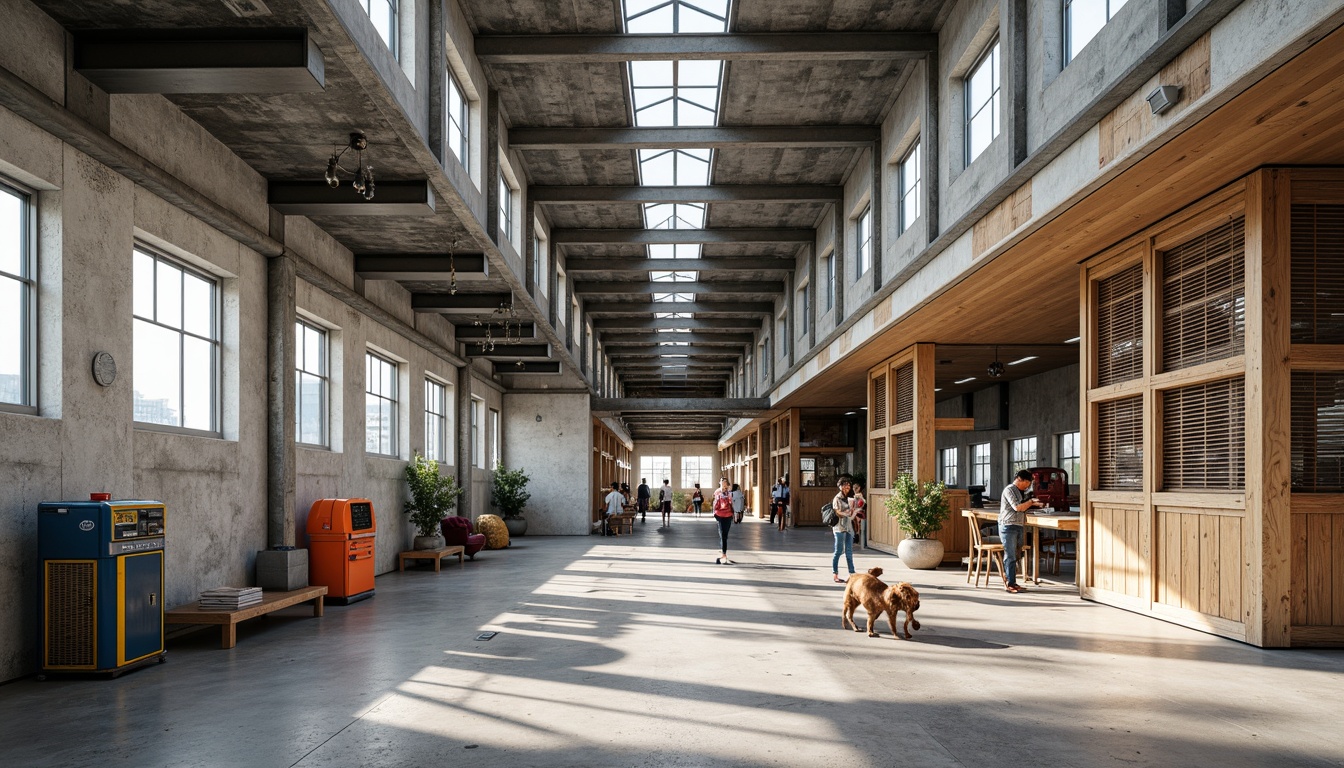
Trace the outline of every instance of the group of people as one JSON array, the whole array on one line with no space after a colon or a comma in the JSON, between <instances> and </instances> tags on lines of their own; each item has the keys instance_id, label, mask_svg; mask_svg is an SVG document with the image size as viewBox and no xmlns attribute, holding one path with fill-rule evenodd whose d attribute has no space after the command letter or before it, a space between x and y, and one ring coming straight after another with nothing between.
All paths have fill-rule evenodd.
<instances>
[{"instance_id":1,"label":"group of people","mask_svg":"<svg viewBox=\"0 0 1344 768\"><path fill-rule=\"evenodd\" d=\"M832 566L833 581L837 583L845 583L847 579L841 579L838 574L838 568L841 555L845 556L849 577L856 573L852 551L854 542L861 533L863 522L867 514L863 485L849 476L841 476L837 483L837 492L830 503L837 516L837 522L832 528L834 543Z\"/></svg>"}]
</instances>

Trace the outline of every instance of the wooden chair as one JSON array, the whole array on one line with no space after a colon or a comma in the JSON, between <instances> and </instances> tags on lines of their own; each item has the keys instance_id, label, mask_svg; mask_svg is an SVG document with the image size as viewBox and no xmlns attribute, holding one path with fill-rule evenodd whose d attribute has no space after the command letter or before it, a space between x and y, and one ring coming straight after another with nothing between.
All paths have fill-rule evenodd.
<instances>
[{"instance_id":1,"label":"wooden chair","mask_svg":"<svg viewBox=\"0 0 1344 768\"><path fill-rule=\"evenodd\" d=\"M975 586L979 587L981 570L983 565L986 584L988 586L992 568L997 566L1001 579L1006 584L1003 561L1005 548L1001 543L984 544L980 529L980 519L970 512L962 512L968 521L970 536L970 550L968 560L967 583L971 582L973 575Z\"/></svg>"},{"instance_id":2,"label":"wooden chair","mask_svg":"<svg viewBox=\"0 0 1344 768\"><path fill-rule=\"evenodd\" d=\"M1041 545L1041 556L1047 571L1052 574L1058 574L1063 560L1077 561L1077 537L1057 531L1049 531L1055 535L1047 537L1044 530Z\"/></svg>"}]
</instances>

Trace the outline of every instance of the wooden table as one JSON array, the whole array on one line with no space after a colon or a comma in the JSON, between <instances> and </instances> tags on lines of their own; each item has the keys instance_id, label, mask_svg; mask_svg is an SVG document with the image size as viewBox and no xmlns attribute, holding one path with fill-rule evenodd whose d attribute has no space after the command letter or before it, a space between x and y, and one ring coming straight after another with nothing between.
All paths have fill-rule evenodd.
<instances>
[{"instance_id":1,"label":"wooden table","mask_svg":"<svg viewBox=\"0 0 1344 768\"><path fill-rule=\"evenodd\" d=\"M1047 528L1056 530L1079 531L1081 527L1081 517L1077 515L1042 512L1027 512L1025 525L1031 529L1032 556L1027 578L1037 585L1041 582L1039 571L1040 539L1040 529ZM978 519L997 522L999 515L999 509L971 509L962 509L963 515L972 516Z\"/></svg>"},{"instance_id":2,"label":"wooden table","mask_svg":"<svg viewBox=\"0 0 1344 768\"><path fill-rule=\"evenodd\" d=\"M459 567L463 567L465 547L458 545L448 545L440 548L404 551L398 554L399 566L399 571L404 572L407 560L420 559L428 559L433 561L434 569L436 573L441 571L441 560L446 557L456 555L459 560Z\"/></svg>"},{"instance_id":3,"label":"wooden table","mask_svg":"<svg viewBox=\"0 0 1344 768\"><path fill-rule=\"evenodd\" d=\"M261 603L232 611L215 609L202 609L199 602L172 608L164 613L164 622L168 625L221 625L221 648L230 649L236 645L236 626L239 622L269 613L304 602L313 601L313 616L322 617L324 609L324 597L328 591L327 586L311 586L291 591L264 591Z\"/></svg>"}]
</instances>

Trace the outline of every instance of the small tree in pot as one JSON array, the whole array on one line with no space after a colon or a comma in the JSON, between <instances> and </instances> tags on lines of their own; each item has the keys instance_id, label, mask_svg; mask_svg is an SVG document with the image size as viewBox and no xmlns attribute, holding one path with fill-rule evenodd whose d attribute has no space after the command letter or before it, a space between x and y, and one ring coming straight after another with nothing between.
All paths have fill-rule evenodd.
<instances>
[{"instance_id":1,"label":"small tree in pot","mask_svg":"<svg viewBox=\"0 0 1344 768\"><path fill-rule=\"evenodd\" d=\"M456 505L458 498L464 492L457 486L454 477L441 475L438 463L417 453L405 469L405 474L410 490L411 498L404 503L404 508L417 532L414 549L436 549L445 545L440 532L440 521L449 515Z\"/></svg>"},{"instance_id":2,"label":"small tree in pot","mask_svg":"<svg viewBox=\"0 0 1344 768\"><path fill-rule=\"evenodd\" d=\"M884 501L887 512L908 535L898 546L898 556L907 567L921 569L936 568L941 562L945 549L942 541L931 537L940 530L950 515L950 507L944 492L945 486L940 482L917 483L911 475L903 473L896 478L893 494Z\"/></svg>"},{"instance_id":3,"label":"small tree in pot","mask_svg":"<svg viewBox=\"0 0 1344 768\"><path fill-rule=\"evenodd\" d=\"M523 469L507 470L500 464L494 468L491 495L491 504L500 511L511 536L521 536L525 534L527 522L521 515L531 494L525 490L530 479Z\"/></svg>"}]
</instances>

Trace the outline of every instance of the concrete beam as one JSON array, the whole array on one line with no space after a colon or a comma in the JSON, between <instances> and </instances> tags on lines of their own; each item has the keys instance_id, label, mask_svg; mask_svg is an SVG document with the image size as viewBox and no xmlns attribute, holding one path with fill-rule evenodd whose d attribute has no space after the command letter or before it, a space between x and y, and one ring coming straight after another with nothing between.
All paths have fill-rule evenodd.
<instances>
[{"instance_id":1,"label":"concrete beam","mask_svg":"<svg viewBox=\"0 0 1344 768\"><path fill-rule=\"evenodd\" d=\"M755 336L750 333L735 334L723 333L708 334L688 333L637 333L623 334L606 333L601 335L602 343L609 349L614 347L644 344L655 344L662 341L673 342L684 342L707 345L728 346L740 346L754 342Z\"/></svg>"},{"instance_id":2,"label":"concrete beam","mask_svg":"<svg viewBox=\"0 0 1344 768\"><path fill-rule=\"evenodd\" d=\"M74 38L73 69L109 94L151 93L303 93L324 91L324 58L321 50L310 40L306 28L266 29L256 27L221 30L128 30L79 32Z\"/></svg>"},{"instance_id":3,"label":"concrete beam","mask_svg":"<svg viewBox=\"0 0 1344 768\"><path fill-rule=\"evenodd\" d=\"M565 261L567 273L573 276L585 272L607 272L622 271L637 272L660 271L752 271L788 271L794 269L796 261L792 257L736 256L732 257L688 259L614 258L596 257L570 257Z\"/></svg>"},{"instance_id":4,"label":"concrete beam","mask_svg":"<svg viewBox=\"0 0 1344 768\"><path fill-rule=\"evenodd\" d=\"M486 338L488 329L490 337L498 340L500 334L497 329L490 329L484 325L479 326L463 324L455 327L455 336L458 341L476 341ZM531 339L536 337L536 326L530 322L525 322L517 325L515 330L511 331L516 338Z\"/></svg>"},{"instance_id":5,"label":"concrete beam","mask_svg":"<svg viewBox=\"0 0 1344 768\"><path fill-rule=\"evenodd\" d=\"M551 234L552 243L557 245L580 244L693 244L748 243L810 243L816 240L816 230L811 228L722 228L694 230L644 229L554 229Z\"/></svg>"},{"instance_id":6,"label":"concrete beam","mask_svg":"<svg viewBox=\"0 0 1344 768\"><path fill-rule=\"evenodd\" d=\"M268 201L272 208L287 215L320 216L432 216L435 212L435 196L427 181L376 181L374 199L366 200L345 182L339 188L332 188L322 181L281 181L270 183Z\"/></svg>"},{"instance_id":7,"label":"concrete beam","mask_svg":"<svg viewBox=\"0 0 1344 768\"><path fill-rule=\"evenodd\" d=\"M497 375L533 375L538 374L551 375L560 373L560 364L557 360L553 362L539 361L522 361L521 367L515 363L493 363L493 372Z\"/></svg>"},{"instance_id":8,"label":"concrete beam","mask_svg":"<svg viewBox=\"0 0 1344 768\"><path fill-rule=\"evenodd\" d=\"M594 411L631 413L640 412L662 413L673 412L720 412L761 411L770 409L770 402L768 398L593 398L589 407Z\"/></svg>"},{"instance_id":9,"label":"concrete beam","mask_svg":"<svg viewBox=\"0 0 1344 768\"><path fill-rule=\"evenodd\" d=\"M355 255L355 272L365 279L431 281L448 281L454 277L460 282L486 280L489 276L488 259L481 253L452 254L451 260L448 255L409 254Z\"/></svg>"},{"instance_id":10,"label":"concrete beam","mask_svg":"<svg viewBox=\"0 0 1344 768\"><path fill-rule=\"evenodd\" d=\"M666 127L576 128L517 128L509 131L510 149L520 150L608 149L616 146L637 149L756 147L776 148L799 147L866 147L880 139L880 127L867 125L837 126L734 126Z\"/></svg>"},{"instance_id":11,"label":"concrete beam","mask_svg":"<svg viewBox=\"0 0 1344 768\"><path fill-rule=\"evenodd\" d=\"M512 300L512 295L505 293L471 294L461 293L456 294L436 293L414 293L412 297L412 309L417 312L424 312L446 314L458 314L487 315L500 307L509 305Z\"/></svg>"},{"instance_id":12,"label":"concrete beam","mask_svg":"<svg viewBox=\"0 0 1344 768\"><path fill-rule=\"evenodd\" d=\"M755 331L760 328L760 321L756 319L716 318L629 318L618 320L595 320L591 323L596 332L646 330L664 328L668 329L687 328L693 331L711 332L744 330Z\"/></svg>"},{"instance_id":13,"label":"concrete beam","mask_svg":"<svg viewBox=\"0 0 1344 768\"><path fill-rule=\"evenodd\" d=\"M584 306L585 314L590 316L607 315L631 315L646 316L656 313L693 313L698 315L711 314L774 314L774 302L743 302L732 300L715 300L711 297L701 297L692 302L666 302L656 303L644 300L618 300L589 303Z\"/></svg>"},{"instance_id":14,"label":"concrete beam","mask_svg":"<svg viewBox=\"0 0 1344 768\"><path fill-rule=\"evenodd\" d=\"M570 204L619 202L632 203L702 203L742 201L751 202L810 202L825 203L838 202L843 199L843 187L828 185L722 185L700 186L608 186L575 185L571 186L529 186L528 199L538 204Z\"/></svg>"},{"instance_id":15,"label":"concrete beam","mask_svg":"<svg viewBox=\"0 0 1344 768\"><path fill-rule=\"evenodd\" d=\"M823 33L657 34L555 34L533 35L477 35L473 50L480 61L487 64L578 63L677 60L774 60L778 61L823 60L919 59L937 48L937 33L912 33L827 32Z\"/></svg>"},{"instance_id":16,"label":"concrete beam","mask_svg":"<svg viewBox=\"0 0 1344 768\"><path fill-rule=\"evenodd\" d=\"M743 354L726 351L721 348L710 348L690 346L671 347L650 345L649 346L617 347L606 350L607 356L614 362L619 358L643 358L668 362L687 362L713 360L718 361L738 361ZM668 357L679 355L683 357Z\"/></svg>"},{"instance_id":17,"label":"concrete beam","mask_svg":"<svg viewBox=\"0 0 1344 768\"><path fill-rule=\"evenodd\" d=\"M507 343L497 340L492 348L483 348L482 344L474 341L465 345L465 356L469 358L502 359L508 360L523 359L550 360L552 349L549 344L531 343Z\"/></svg>"},{"instance_id":18,"label":"concrete beam","mask_svg":"<svg viewBox=\"0 0 1344 768\"><path fill-rule=\"evenodd\" d=\"M575 281L574 286L574 294L641 294L674 293L710 294L717 293L740 294L779 294L785 289L782 281L725 282L679 282L675 283L644 281Z\"/></svg>"}]
</instances>

